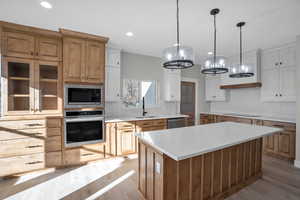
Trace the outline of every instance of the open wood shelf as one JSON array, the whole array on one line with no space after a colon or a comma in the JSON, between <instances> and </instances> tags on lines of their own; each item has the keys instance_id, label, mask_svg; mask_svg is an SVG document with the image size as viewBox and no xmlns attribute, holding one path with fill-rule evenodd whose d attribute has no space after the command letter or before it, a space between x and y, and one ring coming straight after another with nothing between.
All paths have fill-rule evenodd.
<instances>
[{"instance_id":1,"label":"open wood shelf","mask_svg":"<svg viewBox=\"0 0 300 200\"><path fill-rule=\"evenodd\" d=\"M16 77L12 76L8 78L11 80L16 80L29 81L29 78L27 77Z\"/></svg>"},{"instance_id":2,"label":"open wood shelf","mask_svg":"<svg viewBox=\"0 0 300 200\"><path fill-rule=\"evenodd\" d=\"M243 84L227 85L222 85L221 84L220 89L233 89L248 88L253 88L262 87L262 83L261 82L257 82L255 83L247 83Z\"/></svg>"},{"instance_id":3,"label":"open wood shelf","mask_svg":"<svg viewBox=\"0 0 300 200\"><path fill-rule=\"evenodd\" d=\"M43 98L57 98L57 95L45 94L47 95L42 95Z\"/></svg>"},{"instance_id":4,"label":"open wood shelf","mask_svg":"<svg viewBox=\"0 0 300 200\"><path fill-rule=\"evenodd\" d=\"M44 78L39 80L42 82L48 82L52 83L56 83L59 81L56 79L48 79Z\"/></svg>"},{"instance_id":5,"label":"open wood shelf","mask_svg":"<svg viewBox=\"0 0 300 200\"><path fill-rule=\"evenodd\" d=\"M15 97L29 97L29 94L11 94L8 96Z\"/></svg>"}]
</instances>

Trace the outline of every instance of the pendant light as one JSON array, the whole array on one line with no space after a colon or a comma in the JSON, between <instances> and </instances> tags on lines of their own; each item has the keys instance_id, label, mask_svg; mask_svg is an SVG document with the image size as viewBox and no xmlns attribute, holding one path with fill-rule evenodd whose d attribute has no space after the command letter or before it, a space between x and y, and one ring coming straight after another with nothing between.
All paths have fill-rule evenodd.
<instances>
[{"instance_id":1,"label":"pendant light","mask_svg":"<svg viewBox=\"0 0 300 200\"><path fill-rule=\"evenodd\" d=\"M176 14L177 24L176 23L177 29L177 43L172 47L166 48L163 52L163 58L162 56L163 62L163 67L169 69L183 69L192 67L194 64L193 60L194 58L194 53L192 48L191 47L183 46L180 45L179 20L179 0L176 0L177 6Z\"/></svg>"},{"instance_id":2,"label":"pendant light","mask_svg":"<svg viewBox=\"0 0 300 200\"><path fill-rule=\"evenodd\" d=\"M231 66L229 77L232 78L245 78L254 76L254 70L253 66L249 65L243 64L242 45L242 27L245 26L246 23L244 22L239 22L237 25L237 26L240 30L240 63L232 67Z\"/></svg>"},{"instance_id":3,"label":"pendant light","mask_svg":"<svg viewBox=\"0 0 300 200\"><path fill-rule=\"evenodd\" d=\"M217 34L216 25L216 15L221 11L217 8L212 10L211 10L210 14L214 16L214 49L213 56L212 56L208 58L207 59L204 64L201 71L202 74L213 74L213 75L226 73L229 71L227 67L226 66L226 58L222 56L217 56L216 47L217 49L217 43L216 32Z\"/></svg>"}]
</instances>

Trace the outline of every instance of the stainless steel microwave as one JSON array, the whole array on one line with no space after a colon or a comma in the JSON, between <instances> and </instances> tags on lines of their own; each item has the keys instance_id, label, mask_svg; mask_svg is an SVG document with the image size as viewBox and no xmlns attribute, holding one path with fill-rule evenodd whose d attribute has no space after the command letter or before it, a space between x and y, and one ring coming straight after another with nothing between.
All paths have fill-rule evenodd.
<instances>
[{"instance_id":1,"label":"stainless steel microwave","mask_svg":"<svg viewBox=\"0 0 300 200\"><path fill-rule=\"evenodd\" d=\"M100 107L104 106L104 90L103 85L84 85L70 84L66 84L64 90L65 97L64 99L65 103L64 101L65 108L79 108L96 107Z\"/></svg>"}]
</instances>

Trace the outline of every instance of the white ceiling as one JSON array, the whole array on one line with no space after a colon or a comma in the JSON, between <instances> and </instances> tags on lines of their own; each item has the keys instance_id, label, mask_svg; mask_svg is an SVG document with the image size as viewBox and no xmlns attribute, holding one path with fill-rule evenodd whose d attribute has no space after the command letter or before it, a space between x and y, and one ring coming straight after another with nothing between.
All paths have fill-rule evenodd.
<instances>
[{"instance_id":1,"label":"white ceiling","mask_svg":"<svg viewBox=\"0 0 300 200\"><path fill-rule=\"evenodd\" d=\"M116 44L126 51L155 56L160 56L163 48L173 45L176 37L175 32L176 28L175 23L175 0L49 0L53 5L53 9L47 10L39 5L39 0L0 0L0 20L8 21L17 23L55 30L59 28L65 28L109 37L112 43ZM218 31L218 53L224 55L230 55L238 53L239 37L238 29L235 27L236 23L242 20L247 22L245 29L244 44L246 50L252 50L258 48L267 48L294 41L296 35L300 35L300 0L180 0L181 14L181 43L193 47L196 54L196 59L198 62L207 56L207 52L212 50L213 44L213 28L212 23L213 18L209 15L209 11L216 7L222 9L217 19ZM134 32L134 37L129 38L124 34L128 31Z\"/></svg>"}]
</instances>

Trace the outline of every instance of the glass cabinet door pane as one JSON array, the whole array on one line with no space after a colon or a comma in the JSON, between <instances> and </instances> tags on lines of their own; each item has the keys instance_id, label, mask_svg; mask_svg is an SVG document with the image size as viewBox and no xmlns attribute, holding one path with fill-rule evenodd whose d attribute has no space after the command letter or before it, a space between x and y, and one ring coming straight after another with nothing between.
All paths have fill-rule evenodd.
<instances>
[{"instance_id":1,"label":"glass cabinet door pane","mask_svg":"<svg viewBox=\"0 0 300 200\"><path fill-rule=\"evenodd\" d=\"M40 79L39 85L40 95L39 93L40 98L39 105L41 111L50 110L58 110L58 76L59 78L58 71L58 66L56 65L43 64L39 64L39 81Z\"/></svg>"},{"instance_id":2,"label":"glass cabinet door pane","mask_svg":"<svg viewBox=\"0 0 300 200\"><path fill-rule=\"evenodd\" d=\"M29 63L23 62L25 63L19 62L9 61L7 62L8 72L8 104L8 111L30 111L30 68L31 64Z\"/></svg>"}]
</instances>

